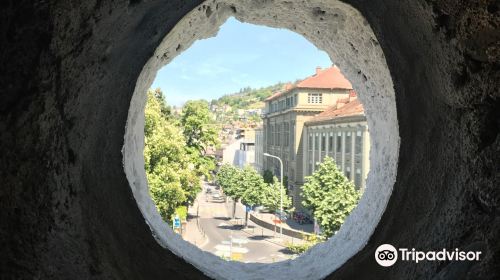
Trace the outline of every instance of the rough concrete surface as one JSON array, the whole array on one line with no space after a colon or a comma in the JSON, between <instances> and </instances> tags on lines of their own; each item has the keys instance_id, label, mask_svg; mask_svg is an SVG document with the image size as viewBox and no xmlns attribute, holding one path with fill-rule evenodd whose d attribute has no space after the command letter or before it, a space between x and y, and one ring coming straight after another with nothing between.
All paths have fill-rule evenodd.
<instances>
[{"instance_id":1,"label":"rough concrete surface","mask_svg":"<svg viewBox=\"0 0 500 280\"><path fill-rule=\"evenodd\" d=\"M274 25L268 17L275 5L296 9L310 7L309 14L297 9L297 18L303 19L296 31L303 34L308 32L300 27L343 15L329 8L336 1L221 1L219 6L212 1L95 1L6 1L0 5L0 242L0 279L205 279L205 272L214 277L230 277L196 269L205 269L191 259L187 262L177 255L198 254L191 246L183 253L167 236L153 235L155 224L147 224L148 215L133 189L142 174L125 171L126 159L122 154L129 112L134 106L140 112L140 97L134 91L151 83L146 79L138 79L147 64L154 68L162 64L160 56L156 65L148 64L163 44L170 44L167 35L181 19L201 4L206 17L231 14L242 20L282 27L293 20L277 17ZM379 68L370 68L371 61L349 65L348 49L339 42L325 42L322 34L342 33L342 19L335 25L318 28L316 37L307 37L323 49L333 50L337 43L339 52L328 52L348 74L357 90L370 89L380 94L381 85L393 83L397 114L386 114L387 120L396 121L400 139L394 134L387 135L390 141L400 142L399 151L375 149L380 155L372 155L372 159L383 160L381 155L397 153L399 160L386 168L396 171L394 185L379 186L391 195L379 220L365 245L325 278L332 279L495 279L500 278L500 120L499 65L500 61L499 2L494 0L451 1L411 0L350 0L345 2L359 11L376 38L371 47L353 45L351 52L370 53L379 46L385 58L392 82L369 75ZM383 243L424 250L447 248L478 249L483 251L483 259L476 263L443 262L399 263L389 269L378 266L373 258L374 248ZM379 108L389 103L379 101L370 102L369 90L359 96L368 107ZM336 257L321 255L306 264L314 265L318 260ZM370 126L376 125L377 112L373 111ZM177 44L175 52L188 47ZM238 5L249 7L243 14ZM164 64L171 55L164 53Z\"/></svg>"}]
</instances>

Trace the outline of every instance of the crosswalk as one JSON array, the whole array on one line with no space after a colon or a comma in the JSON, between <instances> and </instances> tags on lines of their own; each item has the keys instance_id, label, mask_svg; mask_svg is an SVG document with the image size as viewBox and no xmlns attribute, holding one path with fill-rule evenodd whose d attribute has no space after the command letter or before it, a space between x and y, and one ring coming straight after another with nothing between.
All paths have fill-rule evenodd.
<instances>
[{"instance_id":1,"label":"crosswalk","mask_svg":"<svg viewBox=\"0 0 500 280\"><path fill-rule=\"evenodd\" d=\"M243 260L243 255L249 252L248 248L242 246L242 244L247 244L249 239L243 238L232 238L229 240L224 240L219 244L215 246L215 250L216 250L214 254L218 256L226 259L237 260ZM223 226L228 224L221 223L222 227Z\"/></svg>"}]
</instances>

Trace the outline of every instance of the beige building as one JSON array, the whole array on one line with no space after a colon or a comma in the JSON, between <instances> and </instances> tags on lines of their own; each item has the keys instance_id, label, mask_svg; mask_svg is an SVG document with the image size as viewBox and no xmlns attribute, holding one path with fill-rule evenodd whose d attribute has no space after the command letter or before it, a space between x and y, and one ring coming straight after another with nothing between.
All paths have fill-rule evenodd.
<instances>
[{"instance_id":1,"label":"beige building","mask_svg":"<svg viewBox=\"0 0 500 280\"><path fill-rule=\"evenodd\" d=\"M339 100L336 105L331 107L305 123L303 134L303 152L304 156L303 167L306 176L311 175L326 156L333 158L338 166L344 173L347 178L354 182L356 188L363 191L366 184L365 180L369 170L369 154L370 144L368 128L362 105L354 95L344 100Z\"/></svg>"},{"instance_id":2,"label":"beige building","mask_svg":"<svg viewBox=\"0 0 500 280\"><path fill-rule=\"evenodd\" d=\"M341 132L340 145L355 142L349 142L351 135L347 136L348 129L339 124L333 125L321 121L319 116L322 112L337 110L332 106L340 106L350 100L355 98L351 83L345 78L337 67L334 66L326 69L317 68L315 74L293 85L287 85L283 91L274 94L266 100L266 106L263 115L263 138L262 151L279 157L283 160L284 174L287 178L289 194L292 198L296 209L303 210L300 201L300 188L304 183L305 176L310 175L310 170L314 170L315 164L321 162L323 153L321 143L328 145L335 145L335 139L329 144L328 140L321 142L323 135L327 138L331 134ZM353 165L359 156L353 159L339 153L345 171L352 172L351 176L356 181L356 173L361 165ZM255 161L262 161L264 170L270 169L278 177L280 170L278 160L267 157ZM363 187L365 175L369 167L363 162L361 166L362 177L359 187ZM352 125L362 126L364 116L360 118L352 118ZM309 139L304 135L313 134L312 150L308 149ZM313 162L312 169L309 169L309 162ZM347 151L342 145L341 150L349 152L349 147ZM316 158L313 152L319 149ZM365 143L370 143L365 138ZM364 126L366 131L366 120ZM316 146L314 141L318 141ZM327 151L325 146L325 156ZM256 149L260 149L257 145Z\"/></svg>"}]
</instances>

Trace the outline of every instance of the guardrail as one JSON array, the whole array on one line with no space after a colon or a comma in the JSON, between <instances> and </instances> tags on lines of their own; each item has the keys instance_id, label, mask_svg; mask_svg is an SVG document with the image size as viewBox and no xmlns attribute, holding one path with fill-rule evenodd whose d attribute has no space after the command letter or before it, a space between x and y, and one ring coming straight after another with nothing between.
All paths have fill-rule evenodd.
<instances>
[{"instance_id":1,"label":"guardrail","mask_svg":"<svg viewBox=\"0 0 500 280\"><path fill-rule=\"evenodd\" d=\"M309 237L311 237L315 235L313 234L302 231L295 230L293 229L283 228L282 230L283 234L291 237L300 239L305 240ZM267 229L275 231L273 230L278 230L280 226L269 223L260 219L251 213L249 215L250 220L256 224Z\"/></svg>"}]
</instances>

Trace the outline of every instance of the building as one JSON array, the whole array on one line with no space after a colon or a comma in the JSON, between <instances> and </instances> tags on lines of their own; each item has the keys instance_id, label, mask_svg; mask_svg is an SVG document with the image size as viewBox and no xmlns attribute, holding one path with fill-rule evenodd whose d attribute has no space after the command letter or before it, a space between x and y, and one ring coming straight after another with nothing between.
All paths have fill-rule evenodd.
<instances>
[{"instance_id":1,"label":"building","mask_svg":"<svg viewBox=\"0 0 500 280\"><path fill-rule=\"evenodd\" d=\"M234 136L228 144L223 147L223 151L222 162L231 164L242 168L249 165L255 168L255 148L256 134L255 129L251 128L237 128Z\"/></svg>"},{"instance_id":2,"label":"building","mask_svg":"<svg viewBox=\"0 0 500 280\"><path fill-rule=\"evenodd\" d=\"M303 152L304 156L303 167L306 176L311 175L326 156L333 158L338 166L344 173L347 178L354 182L356 188L363 191L366 184L365 180L369 170L369 149L370 149L368 128L363 106L353 93L350 97L345 100L340 100L334 105L305 123L303 133Z\"/></svg>"},{"instance_id":3,"label":"building","mask_svg":"<svg viewBox=\"0 0 500 280\"><path fill-rule=\"evenodd\" d=\"M263 158L263 150L264 142L263 131L262 127L260 127L255 129L255 161L254 165L256 170L261 173L264 171Z\"/></svg>"},{"instance_id":4,"label":"building","mask_svg":"<svg viewBox=\"0 0 500 280\"><path fill-rule=\"evenodd\" d=\"M351 119L339 118L335 120L331 115L320 115L339 109L344 104L355 98L351 83L345 78L337 67L334 66L326 69L317 68L314 75L294 84L287 84L283 90L274 94L265 100L265 110L262 116L263 122L263 134L262 151L282 158L284 174L287 178L289 194L292 198L294 207L299 210L304 210L300 202L300 188L304 183L305 178L323 158L321 151L318 157L308 154L316 148L322 147L320 143L328 145L328 141L321 142L320 137L341 131L341 145L347 143L345 137L353 137L342 134L346 129L339 130L340 125L325 125L328 121L333 122ZM261 154L257 154L256 162L262 161L264 170L271 170L279 177L280 167L277 160L267 157L259 159ZM340 153L344 168L351 164L349 170L357 171L359 166L351 166L356 159L348 158ZM304 135L304 130L312 133L315 138L317 132L319 136L311 141L318 141L317 145L312 144L313 150L308 150L309 141ZM352 117L353 125L361 125L362 121L354 122L357 118ZM365 172L369 167L363 161L364 165L361 172ZM308 169L310 160L314 163L312 169ZM358 186L363 187L364 177L362 177L362 183ZM262 149L257 145L256 150ZM338 127L334 132L333 127ZM364 143L368 143L367 139ZM340 149L344 149L343 145Z\"/></svg>"}]
</instances>

